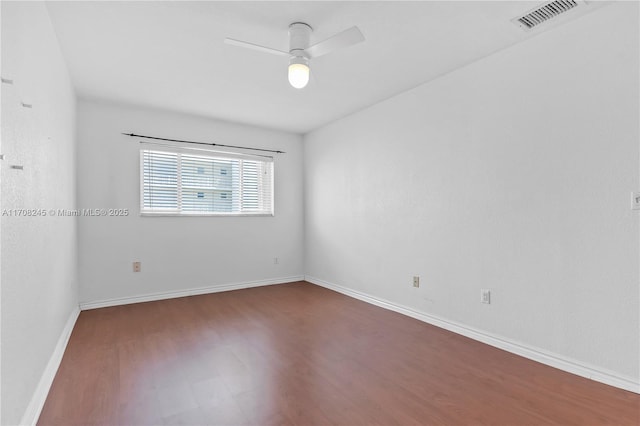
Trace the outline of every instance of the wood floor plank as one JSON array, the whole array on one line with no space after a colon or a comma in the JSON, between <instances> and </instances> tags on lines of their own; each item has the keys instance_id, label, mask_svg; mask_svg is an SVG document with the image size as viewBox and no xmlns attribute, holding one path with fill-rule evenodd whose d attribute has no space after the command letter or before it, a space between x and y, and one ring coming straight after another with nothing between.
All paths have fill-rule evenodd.
<instances>
[{"instance_id":1,"label":"wood floor plank","mask_svg":"<svg viewBox=\"0 0 640 426\"><path fill-rule=\"evenodd\" d=\"M304 282L84 311L79 317L38 423L44 425L475 425L640 425L640 396L560 371L447 331Z\"/></svg>"}]
</instances>

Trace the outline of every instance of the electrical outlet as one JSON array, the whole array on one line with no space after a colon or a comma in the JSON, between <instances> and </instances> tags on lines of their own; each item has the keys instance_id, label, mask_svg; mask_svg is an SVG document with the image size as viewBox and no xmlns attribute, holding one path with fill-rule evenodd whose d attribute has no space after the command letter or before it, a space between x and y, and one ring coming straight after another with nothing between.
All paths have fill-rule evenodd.
<instances>
[{"instance_id":1,"label":"electrical outlet","mask_svg":"<svg viewBox=\"0 0 640 426\"><path fill-rule=\"evenodd\" d=\"M133 262L133 272L140 272L141 270L141 262L137 261L135 262Z\"/></svg>"},{"instance_id":2,"label":"electrical outlet","mask_svg":"<svg viewBox=\"0 0 640 426\"><path fill-rule=\"evenodd\" d=\"M419 288L420 284L419 280L420 280L419 276L413 276L413 287Z\"/></svg>"},{"instance_id":3,"label":"electrical outlet","mask_svg":"<svg viewBox=\"0 0 640 426\"><path fill-rule=\"evenodd\" d=\"M491 302L491 290L489 289L481 289L481 302L485 304L490 304Z\"/></svg>"}]
</instances>

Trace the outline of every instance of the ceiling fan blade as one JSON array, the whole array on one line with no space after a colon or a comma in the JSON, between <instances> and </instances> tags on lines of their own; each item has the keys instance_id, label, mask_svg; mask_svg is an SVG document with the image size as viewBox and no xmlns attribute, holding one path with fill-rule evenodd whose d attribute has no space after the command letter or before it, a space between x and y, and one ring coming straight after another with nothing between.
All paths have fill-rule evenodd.
<instances>
[{"instance_id":1,"label":"ceiling fan blade","mask_svg":"<svg viewBox=\"0 0 640 426\"><path fill-rule=\"evenodd\" d=\"M259 51L266 53L274 54L284 56L290 56L289 52L286 52L271 48L251 43L230 38L225 38L224 42L227 44L242 47L251 49Z\"/></svg>"},{"instance_id":2,"label":"ceiling fan blade","mask_svg":"<svg viewBox=\"0 0 640 426\"><path fill-rule=\"evenodd\" d=\"M358 27L354 26L308 48L304 51L312 58L318 57L339 49L359 43L365 40L365 39Z\"/></svg>"}]
</instances>

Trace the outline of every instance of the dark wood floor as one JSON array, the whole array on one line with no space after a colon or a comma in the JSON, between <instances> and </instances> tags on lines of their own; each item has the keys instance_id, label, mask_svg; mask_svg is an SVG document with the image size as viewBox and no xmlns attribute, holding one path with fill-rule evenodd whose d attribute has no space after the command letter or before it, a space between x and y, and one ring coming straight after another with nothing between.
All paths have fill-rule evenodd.
<instances>
[{"instance_id":1,"label":"dark wood floor","mask_svg":"<svg viewBox=\"0 0 640 426\"><path fill-rule=\"evenodd\" d=\"M223 424L344 425L546 425L640 425L640 396L551 368L415 320L307 283L296 283L85 311L80 314L38 424L47 425Z\"/></svg>"}]
</instances>

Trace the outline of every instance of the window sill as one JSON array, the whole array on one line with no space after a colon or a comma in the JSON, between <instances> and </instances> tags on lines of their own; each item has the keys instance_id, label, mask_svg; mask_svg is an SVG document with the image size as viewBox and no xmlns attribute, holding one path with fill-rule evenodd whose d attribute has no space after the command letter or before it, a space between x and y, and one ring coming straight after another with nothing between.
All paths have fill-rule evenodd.
<instances>
[{"instance_id":1,"label":"window sill","mask_svg":"<svg viewBox=\"0 0 640 426\"><path fill-rule=\"evenodd\" d=\"M272 213L179 213L159 212L155 213L147 212L141 212L140 215L142 217L273 217L276 215Z\"/></svg>"}]
</instances>

